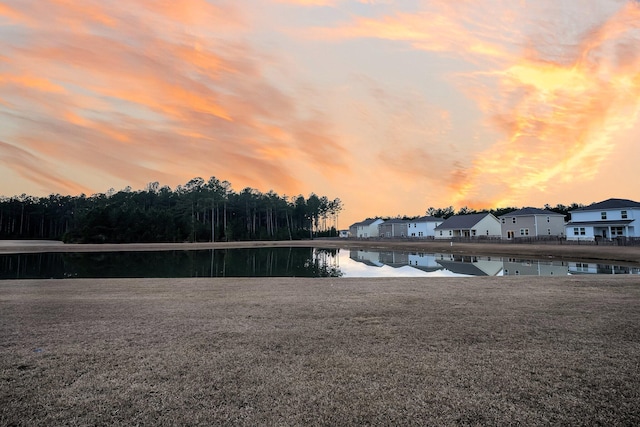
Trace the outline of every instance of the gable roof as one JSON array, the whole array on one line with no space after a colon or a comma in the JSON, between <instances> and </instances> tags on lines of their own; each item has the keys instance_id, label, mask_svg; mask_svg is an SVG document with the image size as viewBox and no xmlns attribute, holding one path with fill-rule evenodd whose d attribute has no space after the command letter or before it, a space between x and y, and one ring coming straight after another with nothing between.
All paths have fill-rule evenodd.
<instances>
[{"instance_id":1,"label":"gable roof","mask_svg":"<svg viewBox=\"0 0 640 427\"><path fill-rule=\"evenodd\" d=\"M580 211L585 211L602 210L613 209L636 208L640 208L640 202L636 202L631 200L625 199L610 198L604 201L592 204L588 206L580 208L571 211L569 212Z\"/></svg>"},{"instance_id":2,"label":"gable roof","mask_svg":"<svg viewBox=\"0 0 640 427\"><path fill-rule=\"evenodd\" d=\"M522 216L540 215L553 216L565 216L559 213L547 210L531 207L526 207L521 209L514 211L508 213L500 216L499 218L505 217Z\"/></svg>"},{"instance_id":3,"label":"gable roof","mask_svg":"<svg viewBox=\"0 0 640 427\"><path fill-rule=\"evenodd\" d=\"M387 224L392 224L396 223L397 224L402 224L410 222L408 221L410 220L399 219L395 218L397 219L390 219L385 221L380 225Z\"/></svg>"},{"instance_id":4,"label":"gable roof","mask_svg":"<svg viewBox=\"0 0 640 427\"><path fill-rule=\"evenodd\" d=\"M421 216L423 217L416 218L412 220L409 220L409 222L443 222L444 220L444 218L440 218L432 216Z\"/></svg>"},{"instance_id":5,"label":"gable roof","mask_svg":"<svg viewBox=\"0 0 640 427\"><path fill-rule=\"evenodd\" d=\"M490 213L478 213L480 214L459 215L455 215L447 219L441 224L434 228L437 230L446 229L470 229L483 219L489 215L494 216Z\"/></svg>"},{"instance_id":6,"label":"gable roof","mask_svg":"<svg viewBox=\"0 0 640 427\"><path fill-rule=\"evenodd\" d=\"M379 220L382 221L380 218L376 218L372 219L369 219L359 222L353 224L349 227L364 226L368 226Z\"/></svg>"}]
</instances>

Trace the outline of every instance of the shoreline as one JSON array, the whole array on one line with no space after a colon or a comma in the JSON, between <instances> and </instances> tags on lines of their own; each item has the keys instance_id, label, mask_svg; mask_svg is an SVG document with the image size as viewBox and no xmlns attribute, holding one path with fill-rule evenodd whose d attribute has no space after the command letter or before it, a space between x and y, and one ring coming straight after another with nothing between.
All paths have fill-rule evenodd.
<instances>
[{"instance_id":1,"label":"shoreline","mask_svg":"<svg viewBox=\"0 0 640 427\"><path fill-rule=\"evenodd\" d=\"M616 262L628 264L640 264L640 246L605 246L601 245L502 243L465 243L442 241L366 240L344 239L314 239L316 240L268 241L213 242L189 243L141 243L119 244L66 244L54 241L0 241L0 254L60 252L112 252L226 249L247 248L290 247L315 247L345 249L358 249L447 253L464 255L493 256L526 256L538 259L581 260Z\"/></svg>"}]
</instances>

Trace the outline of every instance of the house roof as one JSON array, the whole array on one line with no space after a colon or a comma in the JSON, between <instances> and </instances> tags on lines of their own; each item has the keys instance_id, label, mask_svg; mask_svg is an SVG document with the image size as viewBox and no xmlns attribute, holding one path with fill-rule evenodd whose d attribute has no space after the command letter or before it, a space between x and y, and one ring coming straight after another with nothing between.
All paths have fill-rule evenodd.
<instances>
[{"instance_id":1,"label":"house roof","mask_svg":"<svg viewBox=\"0 0 640 427\"><path fill-rule=\"evenodd\" d=\"M411 222L440 222L445 221L443 220L445 219L431 216L424 216L411 220L408 221Z\"/></svg>"},{"instance_id":2,"label":"house roof","mask_svg":"<svg viewBox=\"0 0 640 427\"><path fill-rule=\"evenodd\" d=\"M438 230L445 229L470 229L483 219L489 215L494 216L489 213L480 213L478 214L460 215L456 215L448 218L441 224L434 228Z\"/></svg>"},{"instance_id":3,"label":"house roof","mask_svg":"<svg viewBox=\"0 0 640 427\"><path fill-rule=\"evenodd\" d=\"M499 218L505 217L522 216L540 215L551 216L565 216L559 213L547 210L531 207L526 207L521 209L514 211L508 213L500 216Z\"/></svg>"},{"instance_id":4,"label":"house roof","mask_svg":"<svg viewBox=\"0 0 640 427\"><path fill-rule=\"evenodd\" d=\"M613 209L636 208L640 208L640 202L624 199L611 198L604 201L591 204L591 205L570 211L570 212L579 211L585 211L602 210Z\"/></svg>"},{"instance_id":5,"label":"house roof","mask_svg":"<svg viewBox=\"0 0 640 427\"><path fill-rule=\"evenodd\" d=\"M376 221L380 220L379 218L375 218L373 219L369 219L359 222L353 224L349 227L360 226L366 226L370 225Z\"/></svg>"},{"instance_id":6,"label":"house roof","mask_svg":"<svg viewBox=\"0 0 640 427\"><path fill-rule=\"evenodd\" d=\"M630 219L625 220L613 220L591 221L569 221L566 225L567 227L584 226L599 226L597 227L606 226L625 226L629 224L635 220Z\"/></svg>"},{"instance_id":7,"label":"house roof","mask_svg":"<svg viewBox=\"0 0 640 427\"><path fill-rule=\"evenodd\" d=\"M402 224L410 222L409 220L399 219L390 219L385 221L380 225L387 224Z\"/></svg>"}]
</instances>

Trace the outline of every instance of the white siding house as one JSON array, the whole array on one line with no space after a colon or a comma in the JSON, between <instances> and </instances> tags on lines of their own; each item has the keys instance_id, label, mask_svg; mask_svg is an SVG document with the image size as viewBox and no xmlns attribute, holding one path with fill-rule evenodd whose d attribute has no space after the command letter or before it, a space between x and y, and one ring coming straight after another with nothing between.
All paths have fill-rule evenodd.
<instances>
[{"instance_id":1,"label":"white siding house","mask_svg":"<svg viewBox=\"0 0 640 427\"><path fill-rule=\"evenodd\" d=\"M444 222L444 218L438 218L431 216L425 216L411 220L408 220L407 236L413 238L428 238L433 239L435 236L435 228Z\"/></svg>"},{"instance_id":2,"label":"white siding house","mask_svg":"<svg viewBox=\"0 0 640 427\"><path fill-rule=\"evenodd\" d=\"M609 199L585 207L570 211L571 219L566 225L566 229L565 233L568 240L583 240L612 239L622 237L640 237L640 203L625 199Z\"/></svg>"},{"instance_id":3,"label":"white siding house","mask_svg":"<svg viewBox=\"0 0 640 427\"><path fill-rule=\"evenodd\" d=\"M364 221L357 223L351 224L350 229L351 237L364 238L379 237L378 226L384 222L383 220L378 218L379 219L368 219Z\"/></svg>"},{"instance_id":4,"label":"white siding house","mask_svg":"<svg viewBox=\"0 0 640 427\"><path fill-rule=\"evenodd\" d=\"M447 239L463 237L470 238L490 237L499 238L501 234L501 227L500 222L492 213L479 213L481 214L459 215L455 215L447 219L441 224L435 227L435 239Z\"/></svg>"}]
</instances>

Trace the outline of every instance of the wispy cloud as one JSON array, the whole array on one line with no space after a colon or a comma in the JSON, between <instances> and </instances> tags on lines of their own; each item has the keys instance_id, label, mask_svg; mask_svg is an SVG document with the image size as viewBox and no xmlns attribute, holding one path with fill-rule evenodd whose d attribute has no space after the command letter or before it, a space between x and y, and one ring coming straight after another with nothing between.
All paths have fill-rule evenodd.
<instances>
[{"instance_id":1,"label":"wispy cloud","mask_svg":"<svg viewBox=\"0 0 640 427\"><path fill-rule=\"evenodd\" d=\"M453 204L485 207L517 202L529 190L539 191L568 180L587 180L594 177L615 144L615 134L636 123L640 106L640 88L638 84L640 7L637 2L627 2L610 16L603 18L592 27L568 36L567 41L555 36L564 32L562 27L547 25L543 34L526 34L516 22L527 22L527 8L505 7L499 2L464 2L453 7L449 2L434 2L418 13L397 13L374 18L355 17L349 22L330 28L315 29L310 35L329 40L364 38L382 39L405 43L418 50L433 52L465 60L473 70L453 72L451 78L470 99L474 99L485 117L484 123L504 136L473 155L474 159L466 164L456 160L446 179ZM412 160L428 163L430 158L418 152L416 156L399 156L400 163L411 170ZM555 39L556 48L549 48L548 38ZM506 38L513 38L510 44L505 44ZM572 12L579 13L577 3Z\"/></svg>"},{"instance_id":2,"label":"wispy cloud","mask_svg":"<svg viewBox=\"0 0 640 427\"><path fill-rule=\"evenodd\" d=\"M47 0L36 5L29 1L9 2L0 10L0 16L14 28L5 39L5 58L0 64L0 88L5 109L3 115L14 123L12 132L2 136L25 150L44 155L55 165L74 164L98 168L114 178L141 186L144 182L164 178L175 184L195 175L217 175L230 180L239 178L248 185L278 187L290 192L303 191L287 157L306 163L307 167L323 173L344 167L346 160L330 124L318 115L309 121L309 112L295 101L295 94L286 93L269 81L267 70L272 60L241 40L245 29L242 15L232 6L217 6L203 0L191 0L177 3L146 0L131 3L87 1L77 2ZM68 183L50 182L46 188L58 191L80 185L77 178L67 175Z\"/></svg>"},{"instance_id":3,"label":"wispy cloud","mask_svg":"<svg viewBox=\"0 0 640 427\"><path fill-rule=\"evenodd\" d=\"M260 0L250 4L240 1L185 0L180 2L149 0L122 1L6 0L0 3L0 158L0 192L95 192L129 185L138 188L153 180L174 186L196 176L217 176L234 184L290 194L314 192L342 197L354 219L379 214L421 214L429 206L486 206L531 204L532 194L566 194L560 188L575 181L600 182L612 156L620 155L619 136L638 124L640 105L640 5L633 1L554 2L515 2L506 0L405 2L386 0Z\"/></svg>"}]
</instances>

